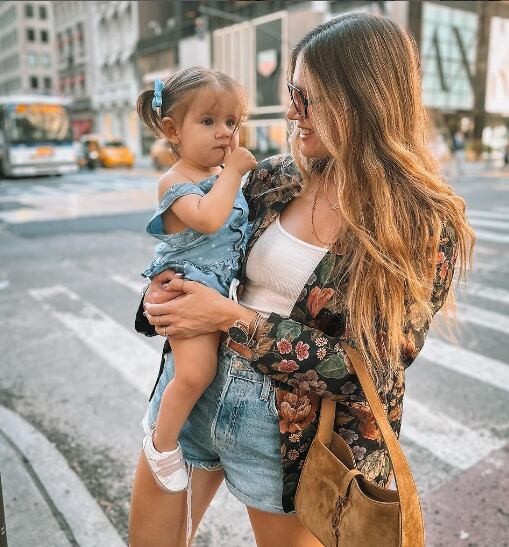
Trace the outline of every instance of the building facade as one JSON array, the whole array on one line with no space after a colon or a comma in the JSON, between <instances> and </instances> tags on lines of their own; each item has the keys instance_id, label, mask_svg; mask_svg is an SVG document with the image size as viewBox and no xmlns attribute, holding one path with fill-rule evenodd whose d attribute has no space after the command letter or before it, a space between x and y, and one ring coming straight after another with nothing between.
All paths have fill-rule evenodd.
<instances>
[{"instance_id":1,"label":"building facade","mask_svg":"<svg viewBox=\"0 0 509 547\"><path fill-rule=\"evenodd\" d=\"M250 100L250 118L245 127L246 144L260 156L287 149L286 123L284 113L288 101L285 83L288 54L292 46L316 25L350 11L365 11L387 16L402 26L413 35L421 55L423 98L434 124L445 140L459 127L466 131L473 156L488 146L499 147L509 138L509 69L506 62L509 49L500 46L507 43L509 28L509 2L428 1L418 2L337 1L317 2L250 2L223 4L216 2L216 9L203 8L201 14L209 15L206 26L211 35L213 66L232 75L242 82L248 91ZM232 24L227 21L234 18L239 22Z\"/></svg>"},{"instance_id":2,"label":"building facade","mask_svg":"<svg viewBox=\"0 0 509 547\"><path fill-rule=\"evenodd\" d=\"M199 9L200 2L191 0L184 2L146 2L139 12L138 27L139 38L136 49L136 63L138 79L138 85L140 90L153 88L155 79L166 80L177 70L190 66L211 66L210 46L208 40L203 40L196 36L196 22L199 17ZM151 145L154 141L154 136L144 125L140 125L141 145L143 153L148 153Z\"/></svg>"},{"instance_id":3,"label":"building facade","mask_svg":"<svg viewBox=\"0 0 509 547\"><path fill-rule=\"evenodd\" d=\"M0 95L4 95L24 93L31 94L55 94L57 75L55 53L55 39L53 29L53 13L50 1L33 1L21 2L5 1L0 3Z\"/></svg>"},{"instance_id":4,"label":"building facade","mask_svg":"<svg viewBox=\"0 0 509 547\"><path fill-rule=\"evenodd\" d=\"M288 94L286 84L289 55L293 46L311 30L319 24L351 10L381 13L380 2L277 2L249 3L245 6L239 5L238 10L223 14L223 25L215 30L214 25L221 25L221 10L204 8L201 13L211 13L208 23L211 27L213 67L227 73L241 82L248 91L249 103L249 119L243 127L242 142L259 157L288 151L288 126L285 115L288 104ZM407 2L391 2L383 9L403 26L407 26ZM224 25L224 21L231 17L243 19L237 23ZM218 4L224 10L224 5Z\"/></svg>"},{"instance_id":5,"label":"building facade","mask_svg":"<svg viewBox=\"0 0 509 547\"><path fill-rule=\"evenodd\" d=\"M59 93L72 99L70 106L70 111L74 137L78 138L84 134L94 132L94 114L92 108L93 78L94 72L91 27L91 16L94 3L82 1L52 1L56 46L56 51L58 74L58 81L57 86Z\"/></svg>"},{"instance_id":6,"label":"building facade","mask_svg":"<svg viewBox=\"0 0 509 547\"><path fill-rule=\"evenodd\" d=\"M95 131L105 140L122 139L137 156L141 153L140 127L136 111L136 101L139 87L134 56L138 39L138 28L139 2L122 0L93 2L90 17L91 40L93 45L93 69L91 77L93 81L92 94L92 105L95 121Z\"/></svg>"}]
</instances>

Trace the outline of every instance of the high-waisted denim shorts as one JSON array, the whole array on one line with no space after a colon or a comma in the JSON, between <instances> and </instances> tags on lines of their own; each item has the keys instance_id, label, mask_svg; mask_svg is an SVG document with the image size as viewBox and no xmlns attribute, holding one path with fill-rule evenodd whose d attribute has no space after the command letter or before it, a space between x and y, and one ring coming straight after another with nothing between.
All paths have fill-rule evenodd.
<instances>
[{"instance_id":1,"label":"high-waisted denim shorts","mask_svg":"<svg viewBox=\"0 0 509 547\"><path fill-rule=\"evenodd\" d=\"M280 436L274 389L268 376L258 373L251 368L248 360L221 343L218 355L218 364L216 377L194 407L181 432L179 439L186 461L198 468L209 470L224 469L226 486L234 496L247 506L271 513L283 513L281 498L283 486L282 464L280 458ZM156 421L162 395L167 384L174 375L173 358L169 353L165 367L143 422L145 432L150 431Z\"/></svg>"}]
</instances>

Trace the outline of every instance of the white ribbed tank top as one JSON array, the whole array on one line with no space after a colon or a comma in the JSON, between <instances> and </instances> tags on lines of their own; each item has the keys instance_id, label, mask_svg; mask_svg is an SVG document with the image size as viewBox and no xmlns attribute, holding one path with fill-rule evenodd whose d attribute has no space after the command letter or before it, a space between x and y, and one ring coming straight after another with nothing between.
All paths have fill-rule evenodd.
<instances>
[{"instance_id":1,"label":"white ribbed tank top","mask_svg":"<svg viewBox=\"0 0 509 547\"><path fill-rule=\"evenodd\" d=\"M278 216L266 229L251 249L246 266L246 279L244 283L244 289L239 303L257 311L266 318L273 312L285 317L289 316L304 286L319 263L328 251L328 247L319 247L301 240L290 234L282 227Z\"/></svg>"}]
</instances>

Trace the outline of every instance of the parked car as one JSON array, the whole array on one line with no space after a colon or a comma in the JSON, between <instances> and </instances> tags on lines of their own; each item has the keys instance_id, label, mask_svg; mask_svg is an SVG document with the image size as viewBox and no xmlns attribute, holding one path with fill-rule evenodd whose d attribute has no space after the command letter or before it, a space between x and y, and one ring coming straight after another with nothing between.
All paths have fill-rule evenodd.
<instances>
[{"instance_id":1,"label":"parked car","mask_svg":"<svg viewBox=\"0 0 509 547\"><path fill-rule=\"evenodd\" d=\"M173 154L165 138L155 140L151 147L150 155L154 168L160 170L168 168L172 166L176 161L176 159Z\"/></svg>"},{"instance_id":2,"label":"parked car","mask_svg":"<svg viewBox=\"0 0 509 547\"><path fill-rule=\"evenodd\" d=\"M99 154L99 160L103 167L112 167L125 166L132 168L134 164L135 157L131 150L120 140L112 140L104 142L100 147Z\"/></svg>"},{"instance_id":3,"label":"parked car","mask_svg":"<svg viewBox=\"0 0 509 547\"><path fill-rule=\"evenodd\" d=\"M95 159L95 152L97 153L97 164L106 167L115 167L122 166L133 167L135 158L134 155L126 145L120 139L114 139L104 142L98 134L87 134L80 137L80 143L82 147L79 164L82 166L87 166L91 167L88 160Z\"/></svg>"}]
</instances>

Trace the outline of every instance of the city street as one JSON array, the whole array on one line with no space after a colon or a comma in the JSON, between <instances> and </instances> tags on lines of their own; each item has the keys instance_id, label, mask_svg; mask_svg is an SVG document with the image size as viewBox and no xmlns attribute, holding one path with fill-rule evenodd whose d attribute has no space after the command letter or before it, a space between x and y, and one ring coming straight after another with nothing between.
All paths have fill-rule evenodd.
<instances>
[{"instance_id":1,"label":"city street","mask_svg":"<svg viewBox=\"0 0 509 547\"><path fill-rule=\"evenodd\" d=\"M104 546L126 545L130 488L142 437L141 421L158 367L163 338L146 338L134 332L134 316L144 281L140 274L152 256L154 242L143 231L155 204L157 173L147 166L130 170L100 170L55 177L0 181L0 308L3 319L0 335L0 465L9 547ZM423 500L428 547L508 547L509 501L509 233L509 170L467 164L467 174L451 180L457 193L466 199L468 215L478 237L471 283L458 293L458 322L455 342L434 328L416 362L408 370L401 440ZM195 541L195 546L228 547L255 546L244 506L222 487L206 516Z\"/></svg>"}]
</instances>

